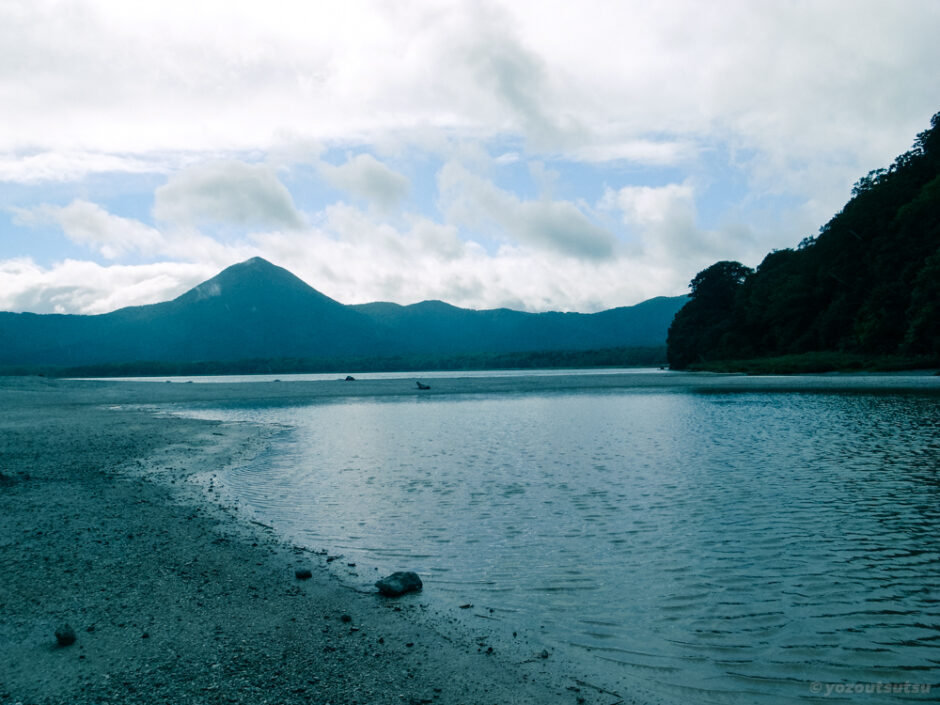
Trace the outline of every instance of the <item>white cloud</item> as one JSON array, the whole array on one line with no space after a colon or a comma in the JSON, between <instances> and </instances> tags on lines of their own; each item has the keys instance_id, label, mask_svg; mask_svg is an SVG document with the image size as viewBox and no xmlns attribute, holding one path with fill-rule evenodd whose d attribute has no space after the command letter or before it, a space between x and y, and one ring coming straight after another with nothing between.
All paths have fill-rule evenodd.
<instances>
[{"instance_id":1,"label":"white cloud","mask_svg":"<svg viewBox=\"0 0 940 705\"><path fill-rule=\"evenodd\" d=\"M523 138L529 149L596 160L623 158L661 163L678 157L678 145L733 140L784 167L793 158L824 162L834 152L857 155L846 167L855 176L894 157L937 108L940 8L934 0L765 3L731 0L717 7L691 0L654 3L591 1L570 5L521 0L499 5L468 0L401 7L380 2L344 2L341 10L328 5L274 0L265 4L172 1L146 6L100 0L75 0L65 13L58 2L4 3L0 20L0 153L86 150L103 154L142 154L162 150L267 150L288 134L300 139L374 142L389 134L408 134L422 142L435 130L475 137L511 134Z\"/></svg>"},{"instance_id":2,"label":"white cloud","mask_svg":"<svg viewBox=\"0 0 940 705\"><path fill-rule=\"evenodd\" d=\"M163 159L144 159L119 155L76 151L48 151L35 154L0 154L0 181L33 184L43 182L65 182L81 180L91 174L112 173L132 174L159 173L167 171L168 166Z\"/></svg>"},{"instance_id":3,"label":"white cloud","mask_svg":"<svg viewBox=\"0 0 940 705\"><path fill-rule=\"evenodd\" d=\"M107 312L124 306L148 304L174 298L188 289L216 273L212 266L174 262L129 266L116 265L104 266L88 261L65 260L47 268L39 266L27 258L0 261L0 273L5 284L0 290L0 310L45 313L76 313L91 314Z\"/></svg>"},{"instance_id":4,"label":"white cloud","mask_svg":"<svg viewBox=\"0 0 940 705\"><path fill-rule=\"evenodd\" d=\"M319 168L321 173L331 184L384 210L389 210L397 205L408 195L411 185L407 177L393 170L369 154L363 153L350 158L343 165L335 166L321 161Z\"/></svg>"},{"instance_id":5,"label":"white cloud","mask_svg":"<svg viewBox=\"0 0 940 705\"><path fill-rule=\"evenodd\" d=\"M553 200L524 201L507 191L500 189L491 182L470 172L460 164L450 162L443 167L438 176L441 204L449 222L483 230L489 229L496 239L540 249L551 250L571 256L588 259L603 259L613 256L616 240L612 234L594 223L572 202Z\"/></svg>"},{"instance_id":6,"label":"white cloud","mask_svg":"<svg viewBox=\"0 0 940 705\"><path fill-rule=\"evenodd\" d=\"M146 4L98 0L0 2L0 171L2 207L18 206L19 221L59 223L68 237L107 258L163 258L201 264L212 270L252 255L286 254L279 262L323 281L349 300L434 296L473 306L516 302L527 307L587 308L680 291L705 258L753 260L769 248L796 243L840 208L854 179L892 161L928 123L940 92L940 5L934 0L844 0L755 3L748 0L556 3L461 0L407 4L350 0L339 5L272 0L259 3L177 0ZM360 155L328 172L334 184L375 207L312 206L311 225L280 181L274 163L318 165L325 150L339 147ZM114 177L85 179L88 174L173 173L155 196L156 227L106 212L91 200L129 195ZM537 159L562 173L556 180L545 170L539 198L523 197L480 176L492 168L508 180ZM432 210L395 215L394 210L437 162L448 163L438 178L441 223ZM629 169L632 184L645 173L640 165L669 166L669 187L622 187L617 175ZM694 185L704 183L731 202L701 226ZM591 181L612 186L599 215L576 199L598 191ZM770 194L791 205L760 212ZM222 243L205 235L216 228L239 241ZM78 293L74 305L87 308L93 294ZM368 154L389 159L407 178ZM414 204L432 201L433 193L418 193ZM35 205L74 200L65 208ZM494 162L490 150L508 150Z\"/></svg>"},{"instance_id":7,"label":"white cloud","mask_svg":"<svg viewBox=\"0 0 940 705\"><path fill-rule=\"evenodd\" d=\"M608 188L598 205L600 209L617 212L633 237L629 250L636 259L664 271L672 271L672 282L685 273L690 280L692 274L718 259L759 257L762 246L757 242L749 228L740 224L732 224L716 229L706 229L699 226L693 184L686 182L680 184L674 183L658 187L628 186L615 191Z\"/></svg>"},{"instance_id":8,"label":"white cloud","mask_svg":"<svg viewBox=\"0 0 940 705\"><path fill-rule=\"evenodd\" d=\"M128 259L132 254L147 258L166 257L185 262L198 262L207 268L224 265L240 259L246 259L257 254L251 245L243 240L224 244L191 227L175 227L165 232L147 225L138 220L114 215L95 203L78 199L63 207L45 204L31 208L11 208L15 225L30 227L48 224L58 225L69 240L88 247L108 260Z\"/></svg>"},{"instance_id":9,"label":"white cloud","mask_svg":"<svg viewBox=\"0 0 940 705\"><path fill-rule=\"evenodd\" d=\"M147 255L163 251L165 242L160 232L138 221L113 215L96 204L77 199L65 207L43 205L30 209L14 209L15 220L22 225L58 224L68 238L74 242L91 247L107 259L117 259L131 252L136 252Z\"/></svg>"},{"instance_id":10,"label":"white cloud","mask_svg":"<svg viewBox=\"0 0 940 705\"><path fill-rule=\"evenodd\" d=\"M460 242L453 226L442 225L423 218L414 218L400 229L358 208L341 204L328 208L318 227L303 233L266 233L252 237L261 255L285 266L319 290L344 303L362 303L379 300L408 303L437 298L459 306L471 308L513 307L529 310L565 310L592 311L613 306L631 304L661 293L681 293L688 281L670 282L671 271L650 267L646 260L622 258L590 260L526 246L504 245L491 253L475 242Z\"/></svg>"},{"instance_id":11,"label":"white cloud","mask_svg":"<svg viewBox=\"0 0 940 705\"><path fill-rule=\"evenodd\" d=\"M506 165L515 163L519 161L520 157L519 153L513 151L511 152L506 152L500 155L494 160L497 164L502 165Z\"/></svg>"},{"instance_id":12,"label":"white cloud","mask_svg":"<svg viewBox=\"0 0 940 705\"><path fill-rule=\"evenodd\" d=\"M595 137L591 142L573 149L570 156L577 161L596 163L622 161L661 166L675 165L684 162L690 162L699 150L690 140L685 141L667 140L658 141L645 139L622 141L615 139L608 141Z\"/></svg>"},{"instance_id":13,"label":"white cloud","mask_svg":"<svg viewBox=\"0 0 940 705\"><path fill-rule=\"evenodd\" d=\"M537 149L555 150L580 135L585 129L574 120L568 110L558 110L558 104L553 95L555 88L546 58L520 42L511 27L512 23L505 13L481 3L467 18L469 32L446 58L469 79L460 82L479 104L489 108L492 116L509 123L500 127L522 135Z\"/></svg>"},{"instance_id":14,"label":"white cloud","mask_svg":"<svg viewBox=\"0 0 940 705\"><path fill-rule=\"evenodd\" d=\"M291 228L301 228L305 220L295 207L291 194L279 180L271 167L264 165L255 165L233 160L201 164L172 175L166 184L156 189L153 213L157 220L178 225L195 226L220 223L241 226L269 226Z\"/></svg>"},{"instance_id":15,"label":"white cloud","mask_svg":"<svg viewBox=\"0 0 940 705\"><path fill-rule=\"evenodd\" d=\"M646 225L661 223L669 219L678 219L694 221L695 210L694 199L694 190L689 183L683 184L670 184L660 187L634 186L623 187L617 192L609 191L605 193L604 202L610 205L614 205L622 211L625 222Z\"/></svg>"}]
</instances>

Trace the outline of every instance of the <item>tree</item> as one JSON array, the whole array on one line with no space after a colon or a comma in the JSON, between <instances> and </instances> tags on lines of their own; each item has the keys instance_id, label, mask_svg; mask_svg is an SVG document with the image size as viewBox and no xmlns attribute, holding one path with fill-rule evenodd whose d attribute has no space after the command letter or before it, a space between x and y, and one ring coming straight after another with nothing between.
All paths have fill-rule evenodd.
<instances>
[{"instance_id":1,"label":"tree","mask_svg":"<svg viewBox=\"0 0 940 705\"><path fill-rule=\"evenodd\" d=\"M916 278L911 298L911 304L907 314L910 324L904 340L904 350L911 353L940 356L940 247L936 252L928 259Z\"/></svg>"},{"instance_id":2,"label":"tree","mask_svg":"<svg viewBox=\"0 0 940 705\"><path fill-rule=\"evenodd\" d=\"M912 148L886 169L876 169L858 181L849 201L813 238L805 238L795 250L778 250L768 255L755 272L736 262L718 262L699 273L692 281L690 301L675 317L667 338L669 363L679 370L693 363L820 352L837 352L870 355L940 355L940 112L932 117L930 129L919 134Z\"/></svg>"},{"instance_id":3,"label":"tree","mask_svg":"<svg viewBox=\"0 0 940 705\"><path fill-rule=\"evenodd\" d=\"M691 363L712 359L718 359L729 354L733 357L734 339L740 337L733 334L733 315L736 297L742 286L753 270L736 261L721 261L698 273L690 284L690 301L676 314L667 337L667 354L670 366L676 369L684 369Z\"/></svg>"}]
</instances>

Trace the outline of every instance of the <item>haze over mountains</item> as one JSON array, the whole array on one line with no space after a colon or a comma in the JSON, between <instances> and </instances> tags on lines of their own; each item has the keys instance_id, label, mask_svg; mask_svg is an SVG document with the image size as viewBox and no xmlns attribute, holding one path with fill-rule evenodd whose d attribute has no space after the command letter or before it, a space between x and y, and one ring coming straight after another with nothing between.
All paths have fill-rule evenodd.
<instances>
[{"instance_id":1,"label":"haze over mountains","mask_svg":"<svg viewBox=\"0 0 940 705\"><path fill-rule=\"evenodd\" d=\"M636 305L589 314L551 312L538 314L502 309L477 311L458 308L436 300L406 306L390 303L344 305L322 294L286 270L258 257L235 265L171 301L146 306L130 307L99 315L0 313L0 365L80 366L140 361L167 362L299 358L305 359L387 357L399 355L443 355L541 351L576 351L623 347L664 347L668 326L688 297L658 297Z\"/></svg>"}]
</instances>

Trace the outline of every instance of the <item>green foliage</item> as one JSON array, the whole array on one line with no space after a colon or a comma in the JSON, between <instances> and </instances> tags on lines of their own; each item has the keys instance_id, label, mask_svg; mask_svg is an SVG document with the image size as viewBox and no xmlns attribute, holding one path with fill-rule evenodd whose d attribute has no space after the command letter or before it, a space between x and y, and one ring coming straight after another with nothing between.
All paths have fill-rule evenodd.
<instances>
[{"instance_id":1,"label":"green foliage","mask_svg":"<svg viewBox=\"0 0 940 705\"><path fill-rule=\"evenodd\" d=\"M711 357L721 357L725 351L734 350L737 343L733 322L733 313L736 299L743 284L752 271L739 262L721 261L702 271L692 280L690 301L676 314L667 336L667 346L670 365L680 370L694 362L703 361Z\"/></svg>"},{"instance_id":2,"label":"green foliage","mask_svg":"<svg viewBox=\"0 0 940 705\"><path fill-rule=\"evenodd\" d=\"M914 286L911 297L911 304L907 312L909 325L904 338L903 348L907 353L932 355L940 358L940 249L938 249L925 263L914 282Z\"/></svg>"},{"instance_id":3,"label":"green foliage","mask_svg":"<svg viewBox=\"0 0 940 705\"><path fill-rule=\"evenodd\" d=\"M831 353L866 356L940 355L940 283L940 112L931 120L931 128L918 135L912 149L897 158L890 168L874 170L855 184L850 201L813 237L804 238L797 248L771 252L752 274L717 276L729 263L718 263L700 273L692 282L692 298L676 316L667 341L670 364L676 368L721 360ZM713 303L706 305L696 292L716 278L721 283Z\"/></svg>"}]
</instances>

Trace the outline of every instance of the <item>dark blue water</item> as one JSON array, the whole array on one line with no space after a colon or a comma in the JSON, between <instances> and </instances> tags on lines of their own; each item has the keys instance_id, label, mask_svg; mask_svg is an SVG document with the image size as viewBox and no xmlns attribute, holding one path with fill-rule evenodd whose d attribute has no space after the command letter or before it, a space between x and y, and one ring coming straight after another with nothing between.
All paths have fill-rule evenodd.
<instances>
[{"instance_id":1,"label":"dark blue water","mask_svg":"<svg viewBox=\"0 0 940 705\"><path fill-rule=\"evenodd\" d=\"M281 423L291 427L269 453L221 478L229 496L300 544L342 554L358 568L346 578L368 587L378 574L413 568L426 579L425 600L446 607L470 601L504 625L524 631L612 689L638 687L663 701L681 703L930 702L940 690L940 405L936 396L778 393L706 394L672 390L598 393L468 395L382 400L353 399L293 407L193 411L214 418ZM884 683L934 686L932 693L885 694Z\"/></svg>"}]
</instances>

